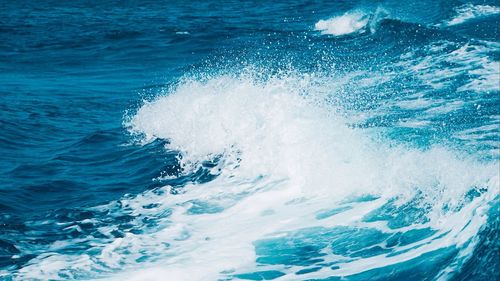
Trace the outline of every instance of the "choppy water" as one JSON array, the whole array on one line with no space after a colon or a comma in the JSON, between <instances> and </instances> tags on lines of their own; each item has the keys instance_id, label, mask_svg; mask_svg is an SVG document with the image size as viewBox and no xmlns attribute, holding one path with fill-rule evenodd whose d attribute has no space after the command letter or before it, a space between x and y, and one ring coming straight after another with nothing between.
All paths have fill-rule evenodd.
<instances>
[{"instance_id":1,"label":"choppy water","mask_svg":"<svg viewBox=\"0 0 500 281\"><path fill-rule=\"evenodd\" d=\"M22 1L0 1L0 280L478 280L498 280L500 272L499 207L500 3L493 1L207 1L198 4L181 1L77 1L71 3Z\"/></svg>"}]
</instances>

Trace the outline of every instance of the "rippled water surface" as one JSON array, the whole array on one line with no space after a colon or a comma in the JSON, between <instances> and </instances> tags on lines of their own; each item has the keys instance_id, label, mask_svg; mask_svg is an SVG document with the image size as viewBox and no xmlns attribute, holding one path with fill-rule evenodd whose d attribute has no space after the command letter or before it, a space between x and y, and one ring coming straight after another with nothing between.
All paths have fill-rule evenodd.
<instances>
[{"instance_id":1,"label":"rippled water surface","mask_svg":"<svg viewBox=\"0 0 500 281\"><path fill-rule=\"evenodd\" d=\"M199 3L184 1L0 1L0 280L465 280L494 280L500 278L499 161L500 137L500 4L496 1L208 1Z\"/></svg>"}]
</instances>

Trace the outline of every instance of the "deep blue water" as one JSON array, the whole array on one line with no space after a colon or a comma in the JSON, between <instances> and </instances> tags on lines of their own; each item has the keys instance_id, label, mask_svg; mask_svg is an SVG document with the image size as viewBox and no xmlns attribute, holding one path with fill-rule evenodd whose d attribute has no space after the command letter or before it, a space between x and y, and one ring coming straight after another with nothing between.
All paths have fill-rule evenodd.
<instances>
[{"instance_id":1,"label":"deep blue water","mask_svg":"<svg viewBox=\"0 0 500 281\"><path fill-rule=\"evenodd\" d=\"M0 1L0 279L5 280L401 280L494 280L500 278L499 236L500 62L500 3L494 1L204 1L199 3L183 1Z\"/></svg>"}]
</instances>

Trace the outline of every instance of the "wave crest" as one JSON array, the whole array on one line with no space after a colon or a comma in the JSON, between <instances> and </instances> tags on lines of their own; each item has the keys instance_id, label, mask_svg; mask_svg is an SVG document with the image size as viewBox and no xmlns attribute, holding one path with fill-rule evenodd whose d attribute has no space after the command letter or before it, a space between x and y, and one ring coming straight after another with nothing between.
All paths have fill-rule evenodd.
<instances>
[{"instance_id":1,"label":"wave crest","mask_svg":"<svg viewBox=\"0 0 500 281\"><path fill-rule=\"evenodd\" d=\"M342 15L325 20L318 21L315 25L315 30L319 31L323 34L335 35L336 36L351 34L363 30L367 26L369 19L369 15L365 14L361 12L350 12Z\"/></svg>"},{"instance_id":2,"label":"wave crest","mask_svg":"<svg viewBox=\"0 0 500 281\"><path fill-rule=\"evenodd\" d=\"M495 6L466 4L455 9L456 15L450 20L444 23L444 25L449 26L457 25L476 18L490 16L495 15L500 13L500 8Z\"/></svg>"}]
</instances>

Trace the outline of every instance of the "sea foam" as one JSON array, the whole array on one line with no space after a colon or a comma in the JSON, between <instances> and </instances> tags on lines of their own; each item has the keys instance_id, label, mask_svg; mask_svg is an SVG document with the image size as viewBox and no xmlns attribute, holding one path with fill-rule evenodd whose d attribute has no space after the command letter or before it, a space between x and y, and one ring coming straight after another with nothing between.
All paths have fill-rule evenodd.
<instances>
[{"instance_id":1,"label":"sea foam","mask_svg":"<svg viewBox=\"0 0 500 281\"><path fill-rule=\"evenodd\" d=\"M162 280L168 276L169 280L216 280L266 274L281 276L279 280L296 280L299 271L302 279L315 279L333 276L347 276L416 259L425 254L452 247L458 250L457 264L466 258L474 244L471 240L485 223L488 205L497 195L498 177L497 166L483 163L454 153L443 147L421 150L393 144L388 140L378 140L367 132L349 127L349 117L337 116L335 107L326 102L324 93L335 89L329 79L311 74L289 73L265 79L257 79L252 75L221 75L203 79L187 78L154 100L147 102L125 124L135 134L149 141L160 138L168 141L167 149L179 151L184 174L194 173L208 160L217 164L208 170L216 178L204 183L191 182L173 194L171 185L92 208L119 217L125 214L134 218L129 223L144 231L137 233L127 233L113 242L93 241L92 256L83 255L78 258L61 254L38 257L18 271L17 279L44 279L71 274L88 277L98 269L100 278L115 280ZM360 248L366 253L359 257L348 252L333 254L329 244L334 237L321 238L339 230L357 235L351 240L335 242L332 247L359 243L359 233L371 233L388 237L412 231L424 231L430 234L400 246L392 246L380 253L366 251L382 242L371 242ZM280 263L280 247L290 255L287 260L305 259L299 252L304 247L318 247L322 245L321 264L337 263L335 267L325 266L315 271L300 272L308 267L299 263L289 266ZM389 204L393 219L369 219ZM113 226L103 226L99 231L106 233L113 231ZM276 260L265 263L261 255L268 255ZM466 196L471 191L480 194L472 198Z\"/></svg>"},{"instance_id":2,"label":"sea foam","mask_svg":"<svg viewBox=\"0 0 500 281\"><path fill-rule=\"evenodd\" d=\"M315 25L315 30L319 31L323 34L327 34L337 36L346 35L362 31L367 25L371 16L360 11L352 11L354 12L349 12L342 15L330 18L330 19L318 21Z\"/></svg>"},{"instance_id":3,"label":"sea foam","mask_svg":"<svg viewBox=\"0 0 500 281\"><path fill-rule=\"evenodd\" d=\"M499 183L495 167L458 156L444 148L437 147L424 151L389 145L374 140L362 131L350 128L346 124L348 120L336 116L328 105L318 103L323 92L312 86L318 84L311 75L289 75L258 81L246 76L220 76L203 81L191 80L184 82L166 95L144 105L130 121L131 128L149 138L168 139L170 148L181 151L188 162L200 162L222 154L222 166L218 166L218 178L199 187L192 187L180 197L160 199L169 206L201 198L220 207L220 212L192 217L186 214L186 209L176 208L172 223L184 226L192 236L165 266L157 266L135 273L138 281L146 275L155 276L153 272L178 276L178 280L205 280L221 278L221 272L246 272L255 267L254 244L261 239L268 239L303 229L341 225L374 228L391 234L391 228L383 224L365 224L361 218L397 197L397 205L404 205L418 197L423 198L416 204L426 209L427 223L414 223L409 229L433 228L437 231L435 235L400 249L404 254L392 256L378 255L364 259L350 261L339 269L324 268L303 276L309 278L349 275L410 260L423 254L448 247L467 248L473 244L467 244L485 222L484 212L475 212L476 208L483 209L497 194L494 188ZM354 198L367 193L378 200L350 205L352 209L339 216L314 221L320 211L340 205L349 198ZM479 186L488 192L471 203L466 202L466 193ZM293 272L301 268L267 267L278 271L293 279ZM204 273L198 277L182 275L186 271ZM173 240L165 234L164 239Z\"/></svg>"},{"instance_id":4,"label":"sea foam","mask_svg":"<svg viewBox=\"0 0 500 281\"><path fill-rule=\"evenodd\" d=\"M500 8L495 6L485 5L481 5L465 4L455 9L456 15L450 20L444 23L443 25L450 26L461 24L467 21L481 17L496 15L500 13Z\"/></svg>"}]
</instances>

